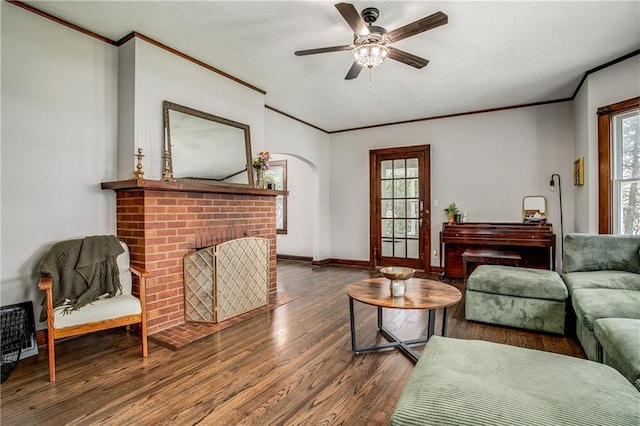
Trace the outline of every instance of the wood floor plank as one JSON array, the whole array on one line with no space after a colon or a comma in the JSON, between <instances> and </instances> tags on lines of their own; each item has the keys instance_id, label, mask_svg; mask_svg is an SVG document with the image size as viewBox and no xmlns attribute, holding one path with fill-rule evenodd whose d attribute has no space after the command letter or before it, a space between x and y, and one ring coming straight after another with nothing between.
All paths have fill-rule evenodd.
<instances>
[{"instance_id":1,"label":"wood floor plank","mask_svg":"<svg viewBox=\"0 0 640 426\"><path fill-rule=\"evenodd\" d=\"M176 351L150 343L147 359L140 358L139 338L120 330L105 331L56 344L57 381L49 384L45 350L36 357L21 361L7 382L2 385L0 397L0 422L4 425L168 424L193 425L371 425L386 424L414 364L395 349L356 356L351 351L348 300L344 288L353 281L379 275L375 271L345 267L311 268L308 263L281 260L278 265L278 290L300 296L296 300L221 331ZM565 354L584 358L584 354L574 338L469 322L464 319L464 304L449 308L448 335L456 338L485 340ZM425 335L428 315L422 311L383 310L385 326L402 338L416 338ZM376 331L376 309L356 302L355 311L358 345L363 346L385 341ZM436 335L442 325L442 310L436 317ZM460 282L453 282L462 292L464 288Z\"/></svg>"}]
</instances>

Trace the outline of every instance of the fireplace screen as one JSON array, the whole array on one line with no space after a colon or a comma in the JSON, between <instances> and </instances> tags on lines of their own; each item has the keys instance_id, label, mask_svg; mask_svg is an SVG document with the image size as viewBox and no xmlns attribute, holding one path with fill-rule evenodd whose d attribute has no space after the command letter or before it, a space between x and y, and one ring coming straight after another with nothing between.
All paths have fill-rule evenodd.
<instances>
[{"instance_id":1,"label":"fireplace screen","mask_svg":"<svg viewBox=\"0 0 640 426\"><path fill-rule=\"evenodd\" d=\"M262 238L240 238L200 250L186 256L184 260L185 300L185 320L195 322L220 322L268 304L269 240Z\"/></svg>"}]
</instances>

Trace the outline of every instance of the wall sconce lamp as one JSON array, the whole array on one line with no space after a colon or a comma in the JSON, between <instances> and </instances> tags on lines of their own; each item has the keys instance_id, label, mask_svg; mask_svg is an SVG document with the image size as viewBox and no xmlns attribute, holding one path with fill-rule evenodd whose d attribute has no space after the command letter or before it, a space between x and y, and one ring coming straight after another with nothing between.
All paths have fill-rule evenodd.
<instances>
[{"instance_id":1,"label":"wall sconce lamp","mask_svg":"<svg viewBox=\"0 0 640 426\"><path fill-rule=\"evenodd\" d=\"M556 189L555 182L555 178L557 178L558 184L558 188L560 208L560 219L561 235L560 244L561 256L562 254L562 247L564 235L563 226L563 215L562 200L561 183L561 179L559 174L552 174L549 184L550 186L549 190L554 192Z\"/></svg>"}]
</instances>

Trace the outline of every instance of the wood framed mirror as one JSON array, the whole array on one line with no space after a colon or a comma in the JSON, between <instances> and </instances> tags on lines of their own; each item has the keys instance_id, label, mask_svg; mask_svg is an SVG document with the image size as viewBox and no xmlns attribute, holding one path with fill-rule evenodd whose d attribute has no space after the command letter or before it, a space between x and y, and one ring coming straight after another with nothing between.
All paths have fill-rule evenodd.
<instances>
[{"instance_id":1,"label":"wood framed mirror","mask_svg":"<svg viewBox=\"0 0 640 426\"><path fill-rule=\"evenodd\" d=\"M163 115L167 148L170 155L170 166L173 178L217 184L253 186L253 171L251 167L251 146L249 125L243 124L208 113L167 101L163 101Z\"/></svg>"},{"instance_id":2,"label":"wood framed mirror","mask_svg":"<svg viewBox=\"0 0 640 426\"><path fill-rule=\"evenodd\" d=\"M523 223L541 223L546 222L547 215L546 214L546 198L541 195L532 195L523 197L522 210Z\"/></svg>"}]
</instances>

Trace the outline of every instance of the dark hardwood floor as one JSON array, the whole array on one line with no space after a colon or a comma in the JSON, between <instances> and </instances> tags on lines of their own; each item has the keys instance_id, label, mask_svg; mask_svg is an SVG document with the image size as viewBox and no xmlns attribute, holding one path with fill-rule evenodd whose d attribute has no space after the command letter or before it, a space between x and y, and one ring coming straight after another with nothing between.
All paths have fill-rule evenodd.
<instances>
[{"instance_id":1,"label":"dark hardwood floor","mask_svg":"<svg viewBox=\"0 0 640 426\"><path fill-rule=\"evenodd\" d=\"M412 370L414 364L397 350L354 356L351 352L347 295L343 291L349 282L379 274L365 269L332 266L313 271L308 263L280 261L278 267L278 289L301 296L292 302L233 326L177 351L173 351L150 343L148 359L140 358L139 338L118 330L85 336L57 344L57 382L48 383L46 352L41 349L39 356L23 360L1 388L1 425L125 424L278 425L324 424L365 425L387 424L403 386ZM456 338L485 340L581 357L585 356L574 338L551 335L466 322L462 302L449 310L448 335ZM402 338L416 337L425 332L426 313L419 311L385 311L385 324ZM355 302L359 344L370 344L376 342L376 309ZM461 289L463 284L452 283Z\"/></svg>"}]
</instances>

